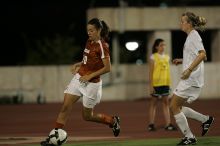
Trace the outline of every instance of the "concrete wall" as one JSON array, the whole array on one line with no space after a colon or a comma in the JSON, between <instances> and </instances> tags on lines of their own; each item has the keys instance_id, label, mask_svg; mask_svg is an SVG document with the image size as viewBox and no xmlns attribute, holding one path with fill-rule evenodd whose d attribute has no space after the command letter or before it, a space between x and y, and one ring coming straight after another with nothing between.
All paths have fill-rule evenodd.
<instances>
[{"instance_id":1,"label":"concrete wall","mask_svg":"<svg viewBox=\"0 0 220 146\"><path fill-rule=\"evenodd\" d=\"M162 38L165 40L167 47L166 51L168 55L172 57L171 49L172 45L171 30L180 30L180 18L182 14L187 11L193 12L197 15L205 17L207 20L207 24L206 29L211 30L216 30L212 33L211 38L212 42L211 43L212 57L212 61L219 62L220 60L219 56L220 56L220 15L220 6L214 7L170 7L164 8L154 7L128 7L106 8L92 8L87 11L87 18L88 20L95 17L105 21L113 31L116 31L122 33L126 31L153 31L148 37L148 42L149 46L146 48L151 48L152 44L156 38ZM117 60L117 51L119 47L117 43L113 48L113 60ZM116 41L115 42L119 41L114 35L112 39Z\"/></svg>"},{"instance_id":2,"label":"concrete wall","mask_svg":"<svg viewBox=\"0 0 220 146\"><path fill-rule=\"evenodd\" d=\"M66 85L71 78L71 74L69 72L69 66L29 66L23 67L25 66L21 67L1 67L0 70L0 95L11 95L20 94L24 95L26 103L27 102L29 102L36 101L36 97L39 95L44 95L47 99L49 101L60 101L62 96L63 96L63 91Z\"/></svg>"},{"instance_id":3,"label":"concrete wall","mask_svg":"<svg viewBox=\"0 0 220 146\"><path fill-rule=\"evenodd\" d=\"M0 96L7 95L14 95L20 93L24 94L24 102L36 102L37 95L41 94L45 96L48 102L59 102L63 100L63 92L66 86L72 78L72 75L69 70L69 66L23 66L19 67L0 67ZM119 65L119 76L116 82L111 82L112 74L110 73L103 76L103 95L102 100L132 100L149 96L148 81L148 68L146 64L141 65ZM201 98L220 98L220 86L219 88L220 77L217 72L220 72L220 63L205 63L205 85L202 91ZM181 66L171 66L172 78L172 90L178 82L181 71Z\"/></svg>"},{"instance_id":4,"label":"concrete wall","mask_svg":"<svg viewBox=\"0 0 220 146\"><path fill-rule=\"evenodd\" d=\"M220 7L176 7L160 8L144 7L138 8L140 7L126 7L124 8L93 8L88 10L87 12L87 16L88 20L94 17L96 17L106 21L112 30L117 31L124 32L122 31L149 30L178 30L180 29L179 25L180 17L183 13L187 11L191 11L200 16L201 16L205 17L208 21L207 28L210 29L219 29L220 27Z\"/></svg>"}]
</instances>

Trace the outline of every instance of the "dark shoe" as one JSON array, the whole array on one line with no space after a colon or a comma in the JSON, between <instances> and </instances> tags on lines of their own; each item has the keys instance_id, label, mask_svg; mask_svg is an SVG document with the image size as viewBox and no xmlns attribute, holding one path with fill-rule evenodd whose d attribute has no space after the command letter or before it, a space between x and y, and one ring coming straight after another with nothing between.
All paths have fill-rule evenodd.
<instances>
[{"instance_id":1,"label":"dark shoe","mask_svg":"<svg viewBox=\"0 0 220 146\"><path fill-rule=\"evenodd\" d=\"M209 116L209 119L205 122L202 124L202 136L204 136L208 131L214 120L214 117Z\"/></svg>"},{"instance_id":2,"label":"dark shoe","mask_svg":"<svg viewBox=\"0 0 220 146\"><path fill-rule=\"evenodd\" d=\"M45 141L41 141L40 145L41 143L41 146L56 146L54 144L50 144L49 142L49 138L45 138L47 139Z\"/></svg>"},{"instance_id":3,"label":"dark shoe","mask_svg":"<svg viewBox=\"0 0 220 146\"><path fill-rule=\"evenodd\" d=\"M149 124L148 127L148 131L156 131L156 129L154 125L155 124Z\"/></svg>"},{"instance_id":4,"label":"dark shoe","mask_svg":"<svg viewBox=\"0 0 220 146\"><path fill-rule=\"evenodd\" d=\"M170 124L164 128L166 129L164 130L169 131L177 131L177 129L174 125Z\"/></svg>"},{"instance_id":5,"label":"dark shoe","mask_svg":"<svg viewBox=\"0 0 220 146\"><path fill-rule=\"evenodd\" d=\"M195 137L193 138L184 137L177 145L179 146L186 145L195 145L197 143L197 139Z\"/></svg>"},{"instance_id":6,"label":"dark shoe","mask_svg":"<svg viewBox=\"0 0 220 146\"><path fill-rule=\"evenodd\" d=\"M116 138L119 134L120 132L120 118L117 116L115 116L113 117L115 121L113 125L109 127L113 128L112 129L114 135Z\"/></svg>"}]
</instances>

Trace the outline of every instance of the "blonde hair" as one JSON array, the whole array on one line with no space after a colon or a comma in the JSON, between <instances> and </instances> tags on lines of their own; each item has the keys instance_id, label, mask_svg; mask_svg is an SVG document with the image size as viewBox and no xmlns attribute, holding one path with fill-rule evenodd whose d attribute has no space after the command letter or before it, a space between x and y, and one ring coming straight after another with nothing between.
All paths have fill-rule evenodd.
<instances>
[{"instance_id":1,"label":"blonde hair","mask_svg":"<svg viewBox=\"0 0 220 146\"><path fill-rule=\"evenodd\" d=\"M191 24L192 24L193 27L198 30L203 31L205 30L205 26L207 22L206 18L205 18L201 16L196 16L194 13L190 12L186 12L181 15L183 16L187 16L188 20L186 21Z\"/></svg>"}]
</instances>

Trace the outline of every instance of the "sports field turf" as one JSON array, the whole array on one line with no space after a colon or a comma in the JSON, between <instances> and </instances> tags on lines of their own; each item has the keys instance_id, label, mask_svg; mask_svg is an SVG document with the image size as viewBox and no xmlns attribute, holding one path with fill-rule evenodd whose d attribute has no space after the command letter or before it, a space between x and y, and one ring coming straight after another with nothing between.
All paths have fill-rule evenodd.
<instances>
[{"instance_id":1,"label":"sports field turf","mask_svg":"<svg viewBox=\"0 0 220 146\"><path fill-rule=\"evenodd\" d=\"M172 146L176 145L179 141L181 139L175 138L163 138L161 139L155 139L137 140L129 140L111 141L100 141L94 142L96 141L88 142L69 142L63 145L64 146ZM197 139L198 141L196 145L197 146L220 146L220 137L198 137ZM27 146L38 146L35 144L31 145L24 145Z\"/></svg>"}]
</instances>

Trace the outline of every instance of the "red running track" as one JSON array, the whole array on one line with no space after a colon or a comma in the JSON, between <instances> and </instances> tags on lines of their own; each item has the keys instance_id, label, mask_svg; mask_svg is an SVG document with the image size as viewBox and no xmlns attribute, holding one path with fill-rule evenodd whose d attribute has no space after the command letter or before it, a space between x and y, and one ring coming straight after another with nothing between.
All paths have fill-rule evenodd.
<instances>
[{"instance_id":1,"label":"red running track","mask_svg":"<svg viewBox=\"0 0 220 146\"><path fill-rule=\"evenodd\" d=\"M0 116L1 114L0 127L1 130L0 135L0 141L5 137L43 137L47 136L49 131L53 128L54 123L61 106L61 103L52 103L48 104L32 104L10 105L0 105ZM121 120L121 131L120 135L118 139L138 139L161 138L182 137L180 131L174 132L168 132L163 129L164 123L164 118L161 109L161 103L158 104L158 108L156 116L156 125L158 129L156 132L147 132L148 116L149 100L143 99L144 100L132 101L126 101L102 102L95 107L95 112L104 113L111 115L116 115L120 116ZM81 114L82 110L82 106L81 102L77 102L74 107L71 116L68 121L65 129L68 133L69 137L111 137L114 139L111 129L108 126L96 123L83 121ZM220 100L215 99L211 100L198 100L189 106L200 112L205 114L209 114L215 117L215 121L208 134L208 136L220 136ZM201 123L197 122L198 121L189 120L189 124L193 133L197 136L201 136ZM171 122L175 123L173 117Z\"/></svg>"}]
</instances>

